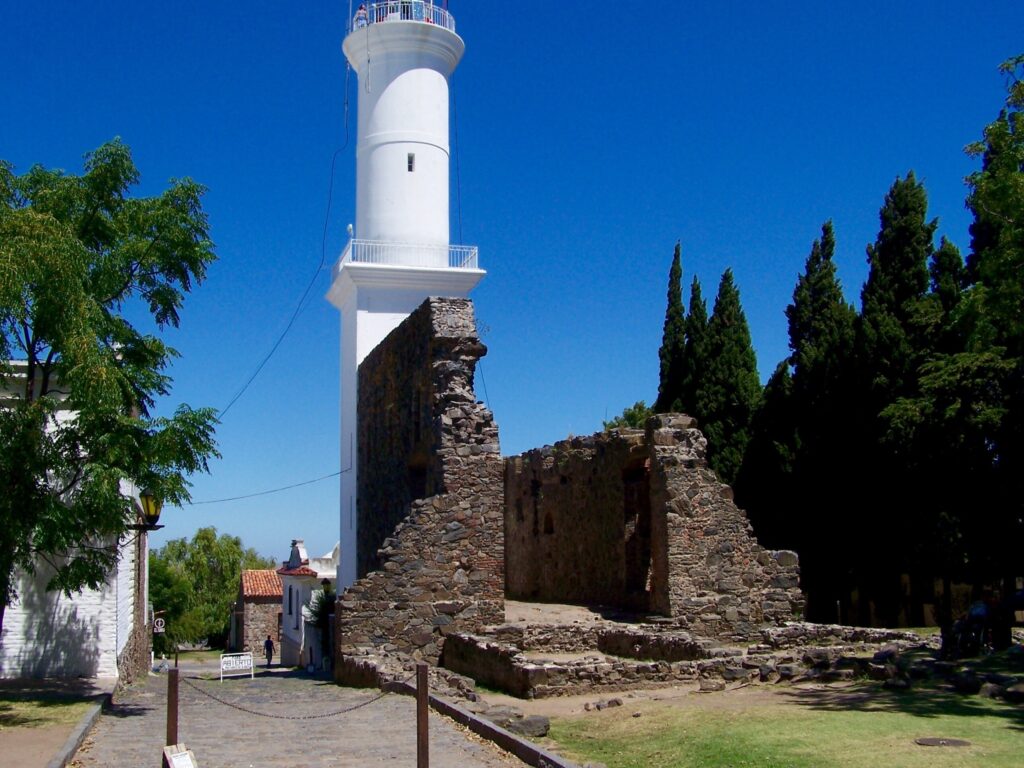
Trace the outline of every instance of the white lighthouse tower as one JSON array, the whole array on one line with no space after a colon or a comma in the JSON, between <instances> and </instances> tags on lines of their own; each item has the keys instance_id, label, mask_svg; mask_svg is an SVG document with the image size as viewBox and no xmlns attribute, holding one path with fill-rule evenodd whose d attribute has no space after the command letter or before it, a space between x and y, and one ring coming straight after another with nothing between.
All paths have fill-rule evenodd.
<instances>
[{"instance_id":1,"label":"white lighthouse tower","mask_svg":"<svg viewBox=\"0 0 1024 768\"><path fill-rule=\"evenodd\" d=\"M486 273L478 268L476 248L449 244L449 79L464 51L464 41L455 33L455 20L446 9L425 0L392 0L366 4L367 12L357 14L343 44L344 53L358 75L358 136L356 152L356 214L353 235L335 268L328 298L341 312L341 465L339 590L356 580L357 514L357 370L364 357L429 296L465 297Z\"/></svg>"}]
</instances>

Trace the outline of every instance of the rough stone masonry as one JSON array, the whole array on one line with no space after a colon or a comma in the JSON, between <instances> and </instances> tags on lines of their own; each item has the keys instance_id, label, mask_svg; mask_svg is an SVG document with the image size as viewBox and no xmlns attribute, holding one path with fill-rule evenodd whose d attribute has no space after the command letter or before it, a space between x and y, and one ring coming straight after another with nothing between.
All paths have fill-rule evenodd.
<instances>
[{"instance_id":1,"label":"rough stone masonry","mask_svg":"<svg viewBox=\"0 0 1024 768\"><path fill-rule=\"evenodd\" d=\"M476 363L487 351L477 336L472 304L469 300L429 298L365 358L359 369L358 438L358 578L338 599L336 615L339 662L336 675L342 682L368 682L363 657L382 652L397 652L437 663L445 634L455 631L473 631L503 620L504 602L502 462L497 431L491 412L474 398L473 379Z\"/></svg>"},{"instance_id":2,"label":"rough stone masonry","mask_svg":"<svg viewBox=\"0 0 1024 768\"><path fill-rule=\"evenodd\" d=\"M471 300L429 298L360 364L358 387L358 579L337 600L337 679L350 684L375 684L383 656L421 658L437 664L447 635L479 632L504 621L504 597L553 602L597 604L667 616L675 626L702 636L734 640L753 636L761 627L795 618L804 608L795 553L767 551L757 544L745 514L733 503L731 488L720 483L705 461L706 443L692 418L674 413L652 417L645 430L624 430L569 440L502 461L493 415L474 395L475 364L487 352L477 335Z\"/></svg>"},{"instance_id":3,"label":"rough stone masonry","mask_svg":"<svg viewBox=\"0 0 1024 768\"><path fill-rule=\"evenodd\" d=\"M678 626L702 637L740 640L754 635L763 626L793 619L803 611L804 599L798 585L798 559L792 551L767 551L758 544L744 512L733 503L731 487L721 483L706 462L706 441L692 418L678 414L660 414L649 420L644 431L627 429L567 440L508 459L505 474L506 594L513 599L606 605L620 609L660 614L673 618Z\"/></svg>"}]
</instances>

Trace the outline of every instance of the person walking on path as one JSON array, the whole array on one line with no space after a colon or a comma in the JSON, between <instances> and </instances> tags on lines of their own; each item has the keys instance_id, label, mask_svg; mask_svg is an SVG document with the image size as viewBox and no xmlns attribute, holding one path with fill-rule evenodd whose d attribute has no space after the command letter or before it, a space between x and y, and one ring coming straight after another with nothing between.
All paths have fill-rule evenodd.
<instances>
[{"instance_id":1,"label":"person walking on path","mask_svg":"<svg viewBox=\"0 0 1024 768\"><path fill-rule=\"evenodd\" d=\"M264 643L264 647L267 663L267 668L270 668L273 655L275 650L271 635L268 635Z\"/></svg>"}]
</instances>

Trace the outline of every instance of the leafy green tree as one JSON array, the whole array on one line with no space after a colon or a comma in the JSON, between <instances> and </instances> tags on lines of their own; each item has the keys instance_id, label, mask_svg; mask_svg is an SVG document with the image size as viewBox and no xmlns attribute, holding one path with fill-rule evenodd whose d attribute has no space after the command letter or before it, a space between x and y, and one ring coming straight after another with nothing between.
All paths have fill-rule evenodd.
<instances>
[{"instance_id":1,"label":"leafy green tree","mask_svg":"<svg viewBox=\"0 0 1024 768\"><path fill-rule=\"evenodd\" d=\"M330 638L331 618L335 612L335 608L337 596L330 584L321 589L313 592L309 607L312 624L320 630L321 652L329 657L330 653Z\"/></svg>"},{"instance_id":2,"label":"leafy green tree","mask_svg":"<svg viewBox=\"0 0 1024 768\"><path fill-rule=\"evenodd\" d=\"M748 325L740 303L739 291L735 286L731 269L727 269L722 276L707 332L707 362L699 383L697 394L697 407L700 426L708 441L709 463L725 484L735 481L750 436L751 421L759 400L761 389Z\"/></svg>"},{"instance_id":3,"label":"leafy green tree","mask_svg":"<svg viewBox=\"0 0 1024 768\"><path fill-rule=\"evenodd\" d=\"M1005 538L1019 542L1021 529L1006 512L1020 509L1020 501L1000 498L1000 446L993 438L1000 432L1008 413L1007 391L1015 364L996 351L966 351L937 355L920 367L916 392L897 399L880 414L888 427L882 443L893 446L906 480L914 487L915 497L908 515L917 535L907 541L912 563L933 572L978 582L1001 575L997 561L1001 553L1016 557L1016 545L1004 546Z\"/></svg>"},{"instance_id":4,"label":"leafy green tree","mask_svg":"<svg viewBox=\"0 0 1024 768\"><path fill-rule=\"evenodd\" d=\"M149 602L165 621L165 632L154 636L154 652L164 654L172 652L179 644L192 642L204 636L198 613L192 610L194 596L192 584L177 564L172 564L161 558L155 558L151 555L149 562Z\"/></svg>"},{"instance_id":5,"label":"leafy green tree","mask_svg":"<svg viewBox=\"0 0 1024 768\"><path fill-rule=\"evenodd\" d=\"M682 410L683 383L686 377L685 338L685 310L682 302L681 283L682 272L681 263L681 244L677 241L669 274L666 312L664 324L662 344L659 351L660 365L660 376L658 396L654 408L657 413Z\"/></svg>"},{"instance_id":6,"label":"leafy green tree","mask_svg":"<svg viewBox=\"0 0 1024 768\"><path fill-rule=\"evenodd\" d=\"M706 303L702 297L701 284L695 275L692 280L688 312L685 323L685 332L686 338L684 356L686 362L683 386L682 410L700 420L703 416L698 412L697 401L697 391L707 363L707 342L708 320Z\"/></svg>"},{"instance_id":7,"label":"leafy green tree","mask_svg":"<svg viewBox=\"0 0 1024 768\"><path fill-rule=\"evenodd\" d=\"M640 429L644 428L648 419L657 412L654 409L647 407L645 401L641 400L628 407L623 410L622 414L609 421L603 421L603 429L607 432L615 429L630 428L635 428Z\"/></svg>"},{"instance_id":8,"label":"leafy green tree","mask_svg":"<svg viewBox=\"0 0 1024 768\"><path fill-rule=\"evenodd\" d=\"M915 473L927 505L934 509L943 526L930 525L957 547L943 546L942 537L928 536L925 542L946 572L979 583L1001 578L1012 592L1019 565L1019 543L1024 537L1024 302L1024 98L1024 54L1004 62L1000 68L1007 78L1007 102L995 120L985 128L982 140L967 147L968 153L981 159L981 169L970 175L968 205L973 213L971 250L965 266L952 246L943 242L932 261L930 302L922 323L933 340L929 356L917 371L916 388L882 411L888 428L886 438ZM950 476L963 477L963 482L947 483Z\"/></svg>"},{"instance_id":9,"label":"leafy green tree","mask_svg":"<svg viewBox=\"0 0 1024 768\"><path fill-rule=\"evenodd\" d=\"M1024 537L1024 353L1024 222L1024 57L1023 53L1006 61L999 67L1007 81L1007 99L997 118L985 128L982 140L969 146L967 152L982 159L982 168L968 177L969 191L968 204L975 216L972 232L972 252L968 260L969 273L976 283L972 291L971 304L980 317L978 336L986 333L991 340L991 349L1012 366L1006 385L1006 415L990 435L997 458L991 501L986 514L994 543L988 549L989 556L999 561L1007 582L1015 574L1011 565L1018 556L1019 543Z\"/></svg>"},{"instance_id":10,"label":"leafy green tree","mask_svg":"<svg viewBox=\"0 0 1024 768\"><path fill-rule=\"evenodd\" d=\"M968 177L969 193L967 202L975 217L971 228L972 240L968 269L972 281L983 284L986 290L985 303L990 309L993 323L999 333L999 340L1015 354L1020 354L1024 343L1024 282L1019 278L1024 272L1024 186L1020 183L1024 162L1024 53L1006 61L999 68L1007 78L1008 92L1006 102L998 117L984 129L983 139L968 146L968 153L983 160L981 169Z\"/></svg>"},{"instance_id":11,"label":"leafy green tree","mask_svg":"<svg viewBox=\"0 0 1024 768\"><path fill-rule=\"evenodd\" d=\"M273 560L261 557L254 549L244 547L240 538L226 534L218 535L215 527L205 527L198 530L191 540L174 539L150 553L150 567L162 580L155 584L152 599L154 610L164 610L169 633L178 641L195 642L205 638L214 646L222 647L230 629L231 606L237 597L242 569L270 569L277 565Z\"/></svg>"},{"instance_id":12,"label":"leafy green tree","mask_svg":"<svg viewBox=\"0 0 1024 768\"><path fill-rule=\"evenodd\" d=\"M6 394L0 413L0 606L0 631L6 606L16 597L16 574L46 561L56 570L47 587L70 595L85 587L99 587L117 558L116 543L138 516L129 489L148 488L167 502L179 504L188 500L187 474L206 470L208 458L216 455L213 437L214 411L181 406L170 418L151 415L157 397L167 394L172 382L164 372L175 351L128 319L146 316L157 329L178 325L185 294L202 281L214 256L201 203L202 187L187 179L173 180L161 196L138 198L128 196L140 177L127 147L117 139L86 155L84 173L79 176L35 166L19 177L9 163L0 161L0 389Z\"/></svg>"}]
</instances>

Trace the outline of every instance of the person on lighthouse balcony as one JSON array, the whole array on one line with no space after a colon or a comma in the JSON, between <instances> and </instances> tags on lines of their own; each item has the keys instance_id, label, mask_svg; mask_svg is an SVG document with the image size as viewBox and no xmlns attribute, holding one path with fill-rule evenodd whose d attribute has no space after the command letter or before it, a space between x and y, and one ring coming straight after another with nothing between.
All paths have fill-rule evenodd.
<instances>
[{"instance_id":1,"label":"person on lighthouse balcony","mask_svg":"<svg viewBox=\"0 0 1024 768\"><path fill-rule=\"evenodd\" d=\"M368 24L368 13L365 4L360 4L354 16L354 27L358 29L366 27Z\"/></svg>"}]
</instances>

